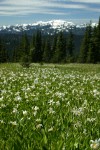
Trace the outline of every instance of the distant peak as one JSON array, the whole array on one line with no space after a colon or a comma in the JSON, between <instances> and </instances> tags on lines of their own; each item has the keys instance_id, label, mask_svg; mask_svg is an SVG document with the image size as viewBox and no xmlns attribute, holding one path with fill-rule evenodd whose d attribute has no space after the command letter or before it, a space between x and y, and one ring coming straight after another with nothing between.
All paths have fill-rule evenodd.
<instances>
[{"instance_id":1,"label":"distant peak","mask_svg":"<svg viewBox=\"0 0 100 150\"><path fill-rule=\"evenodd\" d=\"M57 20L41 21L36 22L31 24L24 24L26 23L19 25L20 24L5 26L0 27L0 33L20 33L25 31L26 32L30 34L31 34L38 29L39 29L43 32L42 33L46 34L47 33L51 35L55 33L57 33L61 31L68 32L69 32L71 29L73 33L76 34L84 34L85 30L85 29L87 25L86 23L82 24L75 24L72 22L71 22L64 20L59 19ZM91 25L93 28L98 25L96 24L98 23L91 23Z\"/></svg>"}]
</instances>

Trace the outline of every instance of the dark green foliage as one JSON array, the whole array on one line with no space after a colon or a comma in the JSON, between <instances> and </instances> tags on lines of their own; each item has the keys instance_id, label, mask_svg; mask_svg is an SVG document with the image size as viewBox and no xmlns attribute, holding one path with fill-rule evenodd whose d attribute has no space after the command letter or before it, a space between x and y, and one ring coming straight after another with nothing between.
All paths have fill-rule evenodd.
<instances>
[{"instance_id":1,"label":"dark green foliage","mask_svg":"<svg viewBox=\"0 0 100 150\"><path fill-rule=\"evenodd\" d=\"M54 55L54 59L55 63L58 63L63 62L66 58L66 48L65 43L64 34L61 32L60 32L57 38L56 49Z\"/></svg>"},{"instance_id":2,"label":"dark green foliage","mask_svg":"<svg viewBox=\"0 0 100 150\"><path fill-rule=\"evenodd\" d=\"M57 39L57 34L55 34L53 40L51 50L51 62L55 62L55 58L54 54L56 53Z\"/></svg>"},{"instance_id":3,"label":"dark green foliage","mask_svg":"<svg viewBox=\"0 0 100 150\"><path fill-rule=\"evenodd\" d=\"M47 39L45 45L43 55L43 61L47 63L49 63L51 58L51 48L50 39Z\"/></svg>"},{"instance_id":4,"label":"dark green foliage","mask_svg":"<svg viewBox=\"0 0 100 150\"><path fill-rule=\"evenodd\" d=\"M97 28L96 37L95 36L96 40L95 38L96 44L95 42L96 52L96 62L100 62L100 18L99 16L99 20Z\"/></svg>"},{"instance_id":5,"label":"dark green foliage","mask_svg":"<svg viewBox=\"0 0 100 150\"><path fill-rule=\"evenodd\" d=\"M18 48L14 48L13 55L13 62L18 62L19 61L19 57L21 55L17 52L19 52Z\"/></svg>"},{"instance_id":6,"label":"dark green foliage","mask_svg":"<svg viewBox=\"0 0 100 150\"><path fill-rule=\"evenodd\" d=\"M91 25L87 26L84 37L81 47L80 52L80 56L79 61L82 63L86 63L87 61L87 55L90 53L88 53L90 41L92 40L90 40L91 36L91 26L89 26Z\"/></svg>"},{"instance_id":7,"label":"dark green foliage","mask_svg":"<svg viewBox=\"0 0 100 150\"><path fill-rule=\"evenodd\" d=\"M88 50L87 55L87 61L85 62L90 63L95 63L95 47L93 42L91 38L91 41L90 41Z\"/></svg>"},{"instance_id":8,"label":"dark green foliage","mask_svg":"<svg viewBox=\"0 0 100 150\"><path fill-rule=\"evenodd\" d=\"M83 41L81 46L79 58L79 62L84 63L100 63L100 18L99 21L98 26L93 28L92 30L91 25L87 26Z\"/></svg>"},{"instance_id":9,"label":"dark green foliage","mask_svg":"<svg viewBox=\"0 0 100 150\"><path fill-rule=\"evenodd\" d=\"M41 43L39 39L40 38L36 38L37 36L37 34L33 34L33 37L32 37L28 35L22 34L24 35L19 35L11 34L13 35L8 34L6 35L2 35L3 42L3 46L4 46L6 50L7 48L7 62L18 62L23 60L24 58L22 59L23 55L24 56L28 49L28 53L30 61L31 62L37 62L41 63L43 61L44 50L48 48L46 48L47 39L49 39L50 46L50 50L48 51L48 55L50 55L49 58L49 63L51 63L56 62L55 57L56 59L56 54L58 38L59 34L51 35L45 35L47 36L43 35L41 37ZM66 54L67 54L65 48L66 50L66 38L69 36L65 34L63 34L64 39L63 43L64 41L64 45L65 49L64 47L65 54L64 59L62 56L62 60L59 62L65 62L66 56L65 58ZM40 50L40 55L38 55L38 49L36 52L36 48L38 44L39 43L40 43L39 45L41 52ZM73 39L77 41L77 38L78 38L79 40L79 37L75 38ZM76 45L75 44L76 48L79 43L77 44L75 41ZM74 52L75 55L77 49L77 47ZM79 51L78 49L77 53ZM82 40L82 37L81 38ZM37 39L39 40L36 40ZM28 44L25 44L26 43ZM79 47L78 48L79 50ZM47 60L46 61L47 63Z\"/></svg>"},{"instance_id":10,"label":"dark green foliage","mask_svg":"<svg viewBox=\"0 0 100 150\"><path fill-rule=\"evenodd\" d=\"M0 63L8 62L7 61L7 52L4 46L4 44L1 38L0 39Z\"/></svg>"},{"instance_id":11,"label":"dark green foliage","mask_svg":"<svg viewBox=\"0 0 100 150\"><path fill-rule=\"evenodd\" d=\"M25 55L29 55L30 51L30 46L27 35L25 33L22 37L22 39L20 45L20 53L21 57Z\"/></svg>"},{"instance_id":12,"label":"dark green foliage","mask_svg":"<svg viewBox=\"0 0 100 150\"><path fill-rule=\"evenodd\" d=\"M30 61L30 57L28 55L24 55L21 59L21 63L20 64L24 67L29 68L31 63Z\"/></svg>"},{"instance_id":13,"label":"dark green foliage","mask_svg":"<svg viewBox=\"0 0 100 150\"><path fill-rule=\"evenodd\" d=\"M20 62L23 67L29 67L30 65L30 59L31 61L30 52L30 46L27 35L25 33L22 37L22 40L20 46L20 50L19 54Z\"/></svg>"},{"instance_id":14,"label":"dark green foliage","mask_svg":"<svg viewBox=\"0 0 100 150\"><path fill-rule=\"evenodd\" d=\"M34 59L35 47L35 36L33 34L32 40L30 46L30 53L31 59L30 57L32 63L33 61L34 63Z\"/></svg>"},{"instance_id":15,"label":"dark green foliage","mask_svg":"<svg viewBox=\"0 0 100 150\"><path fill-rule=\"evenodd\" d=\"M35 43L33 43L32 56L32 61L35 62L41 62L42 60L42 38L41 31L37 31L35 38L33 42Z\"/></svg>"},{"instance_id":16,"label":"dark green foliage","mask_svg":"<svg viewBox=\"0 0 100 150\"><path fill-rule=\"evenodd\" d=\"M3 46L7 53L7 62L19 62L19 57L18 53L20 50L20 45L19 47L22 35L18 34L0 34L0 36L2 39Z\"/></svg>"},{"instance_id":17,"label":"dark green foliage","mask_svg":"<svg viewBox=\"0 0 100 150\"><path fill-rule=\"evenodd\" d=\"M67 55L67 59L66 57L67 60L65 61L69 62L73 62L73 58L74 54L73 55L74 51L74 36L72 32L73 31L70 31L67 41L67 47L66 45L67 49L67 53L66 51Z\"/></svg>"},{"instance_id":18,"label":"dark green foliage","mask_svg":"<svg viewBox=\"0 0 100 150\"><path fill-rule=\"evenodd\" d=\"M73 56L74 44L74 40L73 42L74 38L73 34L74 33L70 32L68 39L67 47L69 55L72 56Z\"/></svg>"}]
</instances>

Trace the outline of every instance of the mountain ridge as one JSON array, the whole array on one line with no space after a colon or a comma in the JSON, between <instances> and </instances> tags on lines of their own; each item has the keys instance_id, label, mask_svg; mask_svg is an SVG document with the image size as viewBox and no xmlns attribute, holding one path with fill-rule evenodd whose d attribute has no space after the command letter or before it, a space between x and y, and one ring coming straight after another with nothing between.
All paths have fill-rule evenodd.
<instances>
[{"instance_id":1,"label":"mountain ridge","mask_svg":"<svg viewBox=\"0 0 100 150\"><path fill-rule=\"evenodd\" d=\"M54 35L52 34L57 33L61 31L68 33L71 30L74 34L78 34L80 35L84 34L84 32L86 28L87 24L86 23L82 24L74 24L73 22L69 22L65 20L60 20L61 19L57 20L53 20L42 22L44 21L40 21L30 24L22 24L10 25L6 26L4 25L5 26L0 26L0 33L13 33L17 34L25 32L30 35L35 32L35 31L39 29L43 34L47 34ZM91 27L93 28L99 24L96 23L91 23Z\"/></svg>"}]
</instances>

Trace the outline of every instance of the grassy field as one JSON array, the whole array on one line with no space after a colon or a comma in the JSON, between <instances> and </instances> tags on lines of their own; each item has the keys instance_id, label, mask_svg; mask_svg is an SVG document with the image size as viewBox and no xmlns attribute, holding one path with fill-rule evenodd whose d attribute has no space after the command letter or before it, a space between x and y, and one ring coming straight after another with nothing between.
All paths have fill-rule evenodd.
<instances>
[{"instance_id":1,"label":"grassy field","mask_svg":"<svg viewBox=\"0 0 100 150\"><path fill-rule=\"evenodd\" d=\"M0 150L89 150L96 149L100 150L100 65L87 65L79 64L57 65L44 65L34 64L29 68L23 68L17 64L0 64Z\"/></svg>"}]
</instances>

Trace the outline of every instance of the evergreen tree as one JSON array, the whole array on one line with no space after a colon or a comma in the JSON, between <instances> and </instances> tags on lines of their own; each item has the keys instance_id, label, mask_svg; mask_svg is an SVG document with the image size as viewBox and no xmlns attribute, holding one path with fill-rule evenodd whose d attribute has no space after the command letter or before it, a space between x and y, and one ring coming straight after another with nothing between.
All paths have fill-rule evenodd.
<instances>
[{"instance_id":1,"label":"evergreen tree","mask_svg":"<svg viewBox=\"0 0 100 150\"><path fill-rule=\"evenodd\" d=\"M57 39L56 50L54 56L54 61L57 63L64 62L66 57L65 53L66 55L66 51L65 40L64 35L61 31L58 35Z\"/></svg>"},{"instance_id":2,"label":"evergreen tree","mask_svg":"<svg viewBox=\"0 0 100 150\"><path fill-rule=\"evenodd\" d=\"M32 40L30 46L30 52L31 62L34 62L35 49L35 36L33 34Z\"/></svg>"},{"instance_id":3,"label":"evergreen tree","mask_svg":"<svg viewBox=\"0 0 100 150\"><path fill-rule=\"evenodd\" d=\"M57 34L55 34L53 40L51 48L51 58L50 62L55 62L55 56L57 43Z\"/></svg>"},{"instance_id":4,"label":"evergreen tree","mask_svg":"<svg viewBox=\"0 0 100 150\"><path fill-rule=\"evenodd\" d=\"M30 45L28 39L27 34L24 34L22 37L21 46L20 44L21 48L21 52L23 56L26 55L28 56L30 52Z\"/></svg>"},{"instance_id":5,"label":"evergreen tree","mask_svg":"<svg viewBox=\"0 0 100 150\"><path fill-rule=\"evenodd\" d=\"M89 44L89 48L87 54L87 61L85 62L90 63L95 63L95 48L92 37L91 40Z\"/></svg>"},{"instance_id":6,"label":"evergreen tree","mask_svg":"<svg viewBox=\"0 0 100 150\"><path fill-rule=\"evenodd\" d=\"M32 58L34 62L41 62L42 60L42 38L41 31L38 30L35 37L35 44L34 45Z\"/></svg>"},{"instance_id":7,"label":"evergreen tree","mask_svg":"<svg viewBox=\"0 0 100 150\"><path fill-rule=\"evenodd\" d=\"M99 22L97 27L94 27L90 41L89 46L89 50L87 54L87 62L90 63L95 63L100 62L100 19L99 17Z\"/></svg>"},{"instance_id":8,"label":"evergreen tree","mask_svg":"<svg viewBox=\"0 0 100 150\"><path fill-rule=\"evenodd\" d=\"M50 39L47 39L45 44L43 56L43 61L49 63L51 58L51 48Z\"/></svg>"},{"instance_id":9,"label":"evergreen tree","mask_svg":"<svg viewBox=\"0 0 100 150\"><path fill-rule=\"evenodd\" d=\"M71 62L73 60L73 56L74 46L74 36L72 32L73 31L70 31L67 44L66 48L67 52L66 51L67 55L67 61Z\"/></svg>"},{"instance_id":10,"label":"evergreen tree","mask_svg":"<svg viewBox=\"0 0 100 150\"><path fill-rule=\"evenodd\" d=\"M4 46L4 44L1 38L0 39L0 63L8 62L7 61L7 52Z\"/></svg>"},{"instance_id":11,"label":"evergreen tree","mask_svg":"<svg viewBox=\"0 0 100 150\"><path fill-rule=\"evenodd\" d=\"M92 25L90 25L86 27L86 29L82 43L80 51L79 62L84 63L88 62L87 61L87 57L89 57L86 55L90 54L89 50L89 46L91 42L92 31L91 26Z\"/></svg>"},{"instance_id":12,"label":"evergreen tree","mask_svg":"<svg viewBox=\"0 0 100 150\"><path fill-rule=\"evenodd\" d=\"M97 30L95 38L95 42L96 52L96 62L100 62L100 16L99 18L99 22L98 23Z\"/></svg>"},{"instance_id":13,"label":"evergreen tree","mask_svg":"<svg viewBox=\"0 0 100 150\"><path fill-rule=\"evenodd\" d=\"M14 48L13 53L13 62L17 62L17 52L16 48Z\"/></svg>"},{"instance_id":14,"label":"evergreen tree","mask_svg":"<svg viewBox=\"0 0 100 150\"><path fill-rule=\"evenodd\" d=\"M28 39L27 34L24 34L22 37L22 41L21 41L19 54L22 65L22 66L27 67L29 67L31 59L30 61L30 45Z\"/></svg>"}]
</instances>

